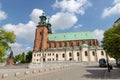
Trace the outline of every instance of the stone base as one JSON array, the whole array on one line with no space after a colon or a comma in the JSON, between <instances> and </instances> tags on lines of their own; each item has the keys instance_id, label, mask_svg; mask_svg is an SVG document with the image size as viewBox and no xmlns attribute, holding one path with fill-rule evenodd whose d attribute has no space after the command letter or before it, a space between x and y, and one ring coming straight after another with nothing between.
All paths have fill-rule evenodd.
<instances>
[{"instance_id":1,"label":"stone base","mask_svg":"<svg viewBox=\"0 0 120 80\"><path fill-rule=\"evenodd\" d=\"M6 64L6 66L10 65L14 65L13 59L7 59Z\"/></svg>"}]
</instances>

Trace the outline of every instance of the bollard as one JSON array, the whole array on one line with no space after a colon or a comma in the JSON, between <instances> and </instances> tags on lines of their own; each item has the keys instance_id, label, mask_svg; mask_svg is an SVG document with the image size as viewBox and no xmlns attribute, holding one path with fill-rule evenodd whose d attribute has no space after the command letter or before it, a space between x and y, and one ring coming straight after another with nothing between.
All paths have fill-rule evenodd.
<instances>
[{"instance_id":1,"label":"bollard","mask_svg":"<svg viewBox=\"0 0 120 80\"><path fill-rule=\"evenodd\" d=\"M16 72L15 75L16 76L20 75L20 73L18 72Z\"/></svg>"},{"instance_id":2,"label":"bollard","mask_svg":"<svg viewBox=\"0 0 120 80\"><path fill-rule=\"evenodd\" d=\"M40 68L39 73L42 72L42 68L41 70Z\"/></svg>"},{"instance_id":3,"label":"bollard","mask_svg":"<svg viewBox=\"0 0 120 80\"><path fill-rule=\"evenodd\" d=\"M25 74L29 74L29 71L25 71Z\"/></svg>"},{"instance_id":4,"label":"bollard","mask_svg":"<svg viewBox=\"0 0 120 80\"><path fill-rule=\"evenodd\" d=\"M33 69L32 73L36 73L38 71L34 70Z\"/></svg>"},{"instance_id":5,"label":"bollard","mask_svg":"<svg viewBox=\"0 0 120 80\"><path fill-rule=\"evenodd\" d=\"M8 77L8 74L2 74L2 78Z\"/></svg>"},{"instance_id":6,"label":"bollard","mask_svg":"<svg viewBox=\"0 0 120 80\"><path fill-rule=\"evenodd\" d=\"M47 69L44 69L44 71L47 71Z\"/></svg>"}]
</instances>

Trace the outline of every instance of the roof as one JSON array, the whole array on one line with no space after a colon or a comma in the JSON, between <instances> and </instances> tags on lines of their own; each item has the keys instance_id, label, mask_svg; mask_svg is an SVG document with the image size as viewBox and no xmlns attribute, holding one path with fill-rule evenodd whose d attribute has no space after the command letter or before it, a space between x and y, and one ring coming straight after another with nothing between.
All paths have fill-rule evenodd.
<instances>
[{"instance_id":1,"label":"roof","mask_svg":"<svg viewBox=\"0 0 120 80\"><path fill-rule=\"evenodd\" d=\"M92 39L96 39L93 33L88 31L84 32L74 32L64 33L50 34L48 36L48 40L51 41L64 41L77 40L85 40Z\"/></svg>"}]
</instances>

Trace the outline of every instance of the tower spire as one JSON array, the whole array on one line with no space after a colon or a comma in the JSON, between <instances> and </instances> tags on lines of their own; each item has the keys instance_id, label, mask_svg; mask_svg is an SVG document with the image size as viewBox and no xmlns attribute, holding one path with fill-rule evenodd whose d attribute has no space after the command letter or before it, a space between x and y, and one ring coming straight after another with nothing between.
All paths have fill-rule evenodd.
<instances>
[{"instance_id":1,"label":"tower spire","mask_svg":"<svg viewBox=\"0 0 120 80\"><path fill-rule=\"evenodd\" d=\"M48 29L48 33L52 33L51 26L52 26L50 22L50 18L48 18L47 25Z\"/></svg>"},{"instance_id":2,"label":"tower spire","mask_svg":"<svg viewBox=\"0 0 120 80\"><path fill-rule=\"evenodd\" d=\"M40 18L40 22L37 23L41 26L44 25L46 25L46 19L47 19L44 12L43 12L41 16L38 18Z\"/></svg>"}]
</instances>

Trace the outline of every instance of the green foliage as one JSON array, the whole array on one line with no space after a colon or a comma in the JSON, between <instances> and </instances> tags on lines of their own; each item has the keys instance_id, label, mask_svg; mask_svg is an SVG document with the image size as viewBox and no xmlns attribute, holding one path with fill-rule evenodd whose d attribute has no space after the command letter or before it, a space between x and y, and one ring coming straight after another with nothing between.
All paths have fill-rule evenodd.
<instances>
[{"instance_id":1,"label":"green foliage","mask_svg":"<svg viewBox=\"0 0 120 80\"><path fill-rule=\"evenodd\" d=\"M31 62L32 58L32 51L29 51L26 55L26 61L27 63Z\"/></svg>"},{"instance_id":2,"label":"green foliage","mask_svg":"<svg viewBox=\"0 0 120 80\"><path fill-rule=\"evenodd\" d=\"M14 59L14 63L19 62L23 61L22 60L22 56L23 55L19 54L15 56Z\"/></svg>"},{"instance_id":3,"label":"green foliage","mask_svg":"<svg viewBox=\"0 0 120 80\"><path fill-rule=\"evenodd\" d=\"M6 49L7 50L11 48L9 44L12 43L16 42L15 41L16 36L15 35L13 31L11 32L6 31L4 30L0 30L0 61L2 61L2 57L5 56Z\"/></svg>"},{"instance_id":4,"label":"green foliage","mask_svg":"<svg viewBox=\"0 0 120 80\"><path fill-rule=\"evenodd\" d=\"M105 31L103 41L103 45L106 49L108 54L112 57L118 60L119 58L120 60L120 24L116 26L114 26L111 28Z\"/></svg>"},{"instance_id":5,"label":"green foliage","mask_svg":"<svg viewBox=\"0 0 120 80\"><path fill-rule=\"evenodd\" d=\"M14 63L18 62L21 63L29 63L31 61L32 57L32 51L29 51L29 53L28 51L26 55L24 52L21 54L16 55L14 58Z\"/></svg>"}]
</instances>

